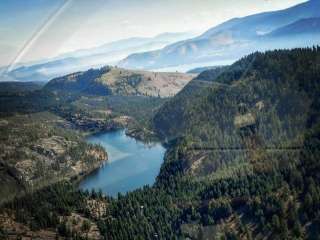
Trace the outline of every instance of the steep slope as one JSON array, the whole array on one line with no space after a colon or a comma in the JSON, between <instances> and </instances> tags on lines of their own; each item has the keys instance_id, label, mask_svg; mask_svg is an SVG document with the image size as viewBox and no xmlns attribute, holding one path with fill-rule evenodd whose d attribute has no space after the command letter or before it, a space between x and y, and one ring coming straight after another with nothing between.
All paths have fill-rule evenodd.
<instances>
[{"instance_id":1,"label":"steep slope","mask_svg":"<svg viewBox=\"0 0 320 240\"><path fill-rule=\"evenodd\" d=\"M237 162L257 161L265 167L270 167L271 161L261 163L261 158L254 154L250 158L245 151L240 152L228 151L228 149L251 149L260 148L264 149L299 148L303 143L303 134L308 126L312 106L317 100L320 85L318 64L319 60L319 48L315 50L298 49L291 51L279 51L253 54L237 62L218 75L214 72L205 72L199 76L203 78L201 88L194 88L195 80L188 84L186 88L178 95L163 105L153 119L154 127L160 136L169 141L182 138L188 140L189 149L198 149L194 152L191 150L184 158L184 167L189 173L199 175L211 175L218 169L226 164L233 164ZM265 159L270 159L268 150L263 154ZM221 148L227 150L221 152Z\"/></svg>"},{"instance_id":2,"label":"steep slope","mask_svg":"<svg viewBox=\"0 0 320 240\"><path fill-rule=\"evenodd\" d=\"M294 134L305 128L310 101L314 100L317 88L310 87L317 86L317 64L309 65L311 61L316 63L319 59L316 50L311 53L309 58L304 62L302 57L297 57L306 52L311 52L311 50L303 50L297 49L291 52L285 51L280 51L261 53L256 53L242 59L218 74L213 70L200 74L198 78L211 83L205 85L201 91L187 91L197 80L191 81L183 91L165 104L154 118L155 127L161 135L172 138L185 135L191 135L195 140L198 136L201 144L202 138L209 143L215 142L214 146L222 147L226 144L230 146L239 146L242 141L238 131L245 122L245 118L252 116L257 124L256 132L267 145L267 142L277 145L284 142L290 135L291 141ZM276 124L278 133L273 133L275 124ZM231 137L230 141L225 141L224 136Z\"/></svg>"},{"instance_id":3,"label":"steep slope","mask_svg":"<svg viewBox=\"0 0 320 240\"><path fill-rule=\"evenodd\" d=\"M100 69L92 69L85 72L81 72L70 74L69 75L51 80L44 88L51 91L81 93L97 95L107 95L142 96L168 97L174 95L179 91L195 76L194 74L172 73L161 73L142 71L135 71L112 67L105 67Z\"/></svg>"},{"instance_id":4,"label":"steep slope","mask_svg":"<svg viewBox=\"0 0 320 240\"><path fill-rule=\"evenodd\" d=\"M228 69L227 65L226 67L220 67L202 72L202 73L192 80L172 99L167 102L158 112L155 116L153 121L157 130L159 135L164 138L171 139L178 137L178 133L183 132L185 128L185 124L188 120L186 117L187 106L191 106L196 103L198 99L202 97L202 91L207 88L215 84L219 84L214 80L221 74Z\"/></svg>"},{"instance_id":5,"label":"steep slope","mask_svg":"<svg viewBox=\"0 0 320 240\"><path fill-rule=\"evenodd\" d=\"M283 10L258 14L242 18L233 19L217 26L209 30L200 36L195 38L175 43L167 46L160 50L132 55L121 61L119 65L127 68L150 69L156 69L171 66L178 66L183 64L216 62L216 66L222 61L232 61L241 57L255 50L261 50L279 48L283 47L283 43L273 40L272 44L269 42L260 42L262 36L284 26L305 18L312 18L320 16L318 9L320 8L320 2L314 0ZM293 43L290 47L299 47L307 46L318 43L317 39L313 39L313 42L304 44L298 41Z\"/></svg>"},{"instance_id":6,"label":"steep slope","mask_svg":"<svg viewBox=\"0 0 320 240\"><path fill-rule=\"evenodd\" d=\"M193 196L194 202L185 208L184 214L177 221L182 222L180 230L185 237L197 239L201 236L219 235L222 231L227 236L236 236L241 239L291 239L297 236L307 240L319 234L317 221L319 208L314 205L320 203L317 199L319 179L317 172L320 166L316 155L319 151L320 107L319 100L320 80L320 47L312 49L297 49L289 51L277 51L253 54L235 63L219 75L212 73L211 84L197 92L195 98L193 92L183 95L185 89L161 108L154 119L154 124L159 134L168 138L170 148L166 160L158 178L158 186L172 186L168 193L175 194L177 190L182 196ZM192 80L186 88L191 86Z\"/></svg>"}]
</instances>

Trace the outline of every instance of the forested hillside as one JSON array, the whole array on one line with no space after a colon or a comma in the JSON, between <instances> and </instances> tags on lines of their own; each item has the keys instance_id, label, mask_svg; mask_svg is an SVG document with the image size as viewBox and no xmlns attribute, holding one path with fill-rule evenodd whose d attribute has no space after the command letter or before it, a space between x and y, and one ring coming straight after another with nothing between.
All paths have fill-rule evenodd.
<instances>
[{"instance_id":1,"label":"forested hillside","mask_svg":"<svg viewBox=\"0 0 320 240\"><path fill-rule=\"evenodd\" d=\"M154 118L155 129L166 138L174 138L185 135L189 135L194 139L199 138L198 143L208 143L214 146L222 147L239 146L242 142L242 132L247 128L254 128L255 133L265 145L276 146L290 140L306 128L311 105L318 93L319 89L317 84L319 67L318 49L296 49L291 51L277 51L253 54L238 61L230 67L206 71L201 74L187 85L186 88L162 107ZM200 88L195 89L194 85L201 86Z\"/></svg>"},{"instance_id":2,"label":"forested hillside","mask_svg":"<svg viewBox=\"0 0 320 240\"><path fill-rule=\"evenodd\" d=\"M41 89L44 84L45 83L39 82L0 82L0 92L1 94L6 93L26 92L37 90Z\"/></svg>"}]
</instances>

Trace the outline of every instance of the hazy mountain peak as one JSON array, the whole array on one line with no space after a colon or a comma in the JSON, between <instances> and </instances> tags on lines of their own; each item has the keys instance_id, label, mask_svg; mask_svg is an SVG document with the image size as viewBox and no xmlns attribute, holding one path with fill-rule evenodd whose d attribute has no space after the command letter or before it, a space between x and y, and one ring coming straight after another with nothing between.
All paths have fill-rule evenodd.
<instances>
[{"instance_id":1,"label":"hazy mountain peak","mask_svg":"<svg viewBox=\"0 0 320 240\"><path fill-rule=\"evenodd\" d=\"M320 1L319 0L308 1L286 9L276 11L260 13L240 18L233 18L210 29L201 35L192 39L177 42L166 46L160 50L131 55L120 62L119 65L127 68L148 69L154 69L169 68L179 70L181 65L185 70L189 64L189 69L194 68L196 63L199 68L199 66L214 65L229 64L236 59L246 55L253 51L263 51L267 49L303 47L319 44L320 40L316 38L312 39L302 39L301 36L289 39L287 43L282 40L276 39L267 41L264 36L270 37L270 33L302 19L313 18L320 17Z\"/></svg>"},{"instance_id":2,"label":"hazy mountain peak","mask_svg":"<svg viewBox=\"0 0 320 240\"><path fill-rule=\"evenodd\" d=\"M133 53L138 53L155 50L177 41L194 37L194 34L189 32L165 32L153 37L134 37L111 42L94 48L87 49L83 49L69 53L64 54L53 59L40 62L41 63L33 64L27 66L19 67L7 74L7 78L23 81L47 81L53 78L77 71L84 71L90 68L98 68L107 64L114 65L115 63Z\"/></svg>"}]
</instances>

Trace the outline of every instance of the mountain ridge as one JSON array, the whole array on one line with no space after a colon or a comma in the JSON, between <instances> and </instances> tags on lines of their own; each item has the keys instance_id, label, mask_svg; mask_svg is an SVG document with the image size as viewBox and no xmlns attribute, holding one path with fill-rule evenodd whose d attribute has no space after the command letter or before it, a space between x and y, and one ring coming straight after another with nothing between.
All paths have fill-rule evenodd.
<instances>
[{"instance_id":1,"label":"mountain ridge","mask_svg":"<svg viewBox=\"0 0 320 240\"><path fill-rule=\"evenodd\" d=\"M53 78L77 71L84 71L88 69L102 67L108 64L113 64L132 53L148 51L158 49L170 43L194 36L194 34L189 32L172 33L166 32L153 37L136 37L115 41L101 45L100 46L87 49L83 49L60 55L54 58L35 62L30 65L28 64L21 64L10 72L3 74L2 78L11 80L26 81L48 81Z\"/></svg>"},{"instance_id":2,"label":"mountain ridge","mask_svg":"<svg viewBox=\"0 0 320 240\"><path fill-rule=\"evenodd\" d=\"M174 95L184 87L192 78L196 76L195 74L174 73L138 71L139 70L129 70L121 68L107 66L99 69L93 69L83 72L77 72L69 74L65 76L53 79L45 85L44 89L59 92L65 92L65 91L77 93L83 93L97 95L112 95L135 96L169 97Z\"/></svg>"},{"instance_id":3,"label":"mountain ridge","mask_svg":"<svg viewBox=\"0 0 320 240\"><path fill-rule=\"evenodd\" d=\"M286 9L270 12L261 13L248 16L241 18L236 18L229 20L210 29L201 35L192 39L178 42L165 46L163 49L154 51L129 55L129 56L119 62L119 66L128 68L145 69L156 69L181 65L182 64L213 61L230 60L237 59L253 51L269 49L282 48L284 43L275 41L271 44L260 37L264 35L301 19L305 18L320 17L320 13L316 10L320 8L320 2L314 1L308 1ZM295 42L292 38L290 47L303 47L316 44L320 41L316 39L304 46L298 38Z\"/></svg>"}]
</instances>

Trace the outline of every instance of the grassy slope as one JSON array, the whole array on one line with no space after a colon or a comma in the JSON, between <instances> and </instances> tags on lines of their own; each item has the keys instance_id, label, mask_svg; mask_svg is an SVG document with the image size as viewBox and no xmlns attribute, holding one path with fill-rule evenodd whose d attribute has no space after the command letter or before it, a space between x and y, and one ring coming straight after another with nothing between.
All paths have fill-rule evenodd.
<instances>
[{"instance_id":1,"label":"grassy slope","mask_svg":"<svg viewBox=\"0 0 320 240\"><path fill-rule=\"evenodd\" d=\"M172 73L163 73L129 70L119 68L109 67L105 67L100 69L92 69L85 72L74 73L69 75L51 80L45 87L45 89L53 91L65 91L77 93L106 96L107 95L136 96L168 97L175 95L180 90L195 76L194 74Z\"/></svg>"}]
</instances>

